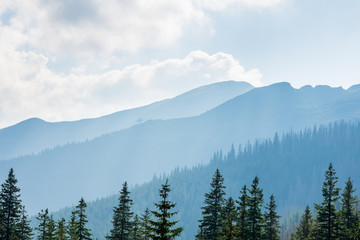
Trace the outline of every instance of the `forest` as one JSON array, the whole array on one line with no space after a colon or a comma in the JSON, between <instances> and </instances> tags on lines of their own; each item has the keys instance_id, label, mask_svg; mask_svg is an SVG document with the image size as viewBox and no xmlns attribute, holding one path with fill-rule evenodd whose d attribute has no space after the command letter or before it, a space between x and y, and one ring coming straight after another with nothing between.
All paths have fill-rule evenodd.
<instances>
[{"instance_id":1,"label":"forest","mask_svg":"<svg viewBox=\"0 0 360 240\"><path fill-rule=\"evenodd\" d=\"M209 192L205 194L202 209L202 216L199 220L198 231L194 239L219 240L245 239L258 240L280 240L280 226L279 221L280 217L277 213L277 207L274 195L270 196L269 202L263 207L264 203L263 190L259 185L259 179L256 175L249 189L245 184L241 190L241 194L237 199L225 198L225 191L224 178L217 168L210 184L211 188ZM29 240L35 238L41 240L83 240L92 239L91 229L87 227L86 203L82 197L68 220L62 218L56 222L47 209L41 211L37 217L38 225L32 230L26 213L25 206L21 205L20 193L13 169L10 169L8 177L1 186L0 201L0 238L6 240ZM346 185L340 195L341 188L337 187L338 178L331 162L325 174L321 192L323 198L321 202L315 204L315 213L311 212L310 207L306 206L300 222L291 236L290 240L323 239L360 239L360 211L355 207L359 199L353 195L355 191L351 177L347 180ZM174 218L177 212L172 210L177 204L169 200L171 189L167 178L159 191L160 201L154 204L156 209L151 211L147 208L141 216L133 212L131 208L133 201L130 197L130 193L126 181L123 185L118 201L118 206L114 206L113 213L112 228L106 238L123 240L128 239L136 240L157 239L162 240L175 239L182 233L183 229Z\"/></svg>"},{"instance_id":2,"label":"forest","mask_svg":"<svg viewBox=\"0 0 360 240\"><path fill-rule=\"evenodd\" d=\"M238 235L244 233L239 226L242 218L245 224L246 234L251 234L252 239L263 239L271 232L272 239L315 239L341 239L356 239L357 235L350 236L345 234L358 234L358 205L353 182L357 183L359 178L360 124L348 122L336 122L326 125L306 129L302 131L285 133L281 136L275 134L274 138L250 143L243 147L239 146L237 150L232 146L228 154L217 151L209 165L202 165L189 169L176 169L171 174L158 177L154 177L153 181L140 186L129 187L124 183L120 194L87 203L82 198L76 207L66 208L52 214L45 208L38 214L37 219L28 217L21 203L20 193L14 173L11 168L8 178L2 185L0 207L1 225L1 239L32 239L78 239L77 232L86 233L88 238L79 239L99 239L110 238L119 230L119 213L125 198L127 213L127 234L142 234L147 231L154 234L159 226L156 216L160 216L162 210L169 210L168 229L180 239L219 239L230 239L223 236L223 232L232 232L234 239L239 239ZM292 205L298 210L302 209L302 213L289 224L286 220ZM162 200L161 191L165 185L167 190L167 209L161 207ZM325 228L325 215L330 221L331 230ZM153 225L144 223L144 218L153 221ZM243 203L243 213L240 212L242 198L246 199ZM256 220L250 220L250 215L257 215ZM64 238L54 238L62 232ZM330 238L323 238L324 234L330 234ZM252 206L252 201L256 201L257 207ZM269 222L271 217L271 228L267 227ZM71 238L70 232L74 233L75 238ZM212 206L216 198L217 206ZM254 227L249 230L249 222ZM45 238L44 232L51 237ZM215 222L212 216L217 216Z\"/></svg>"}]
</instances>

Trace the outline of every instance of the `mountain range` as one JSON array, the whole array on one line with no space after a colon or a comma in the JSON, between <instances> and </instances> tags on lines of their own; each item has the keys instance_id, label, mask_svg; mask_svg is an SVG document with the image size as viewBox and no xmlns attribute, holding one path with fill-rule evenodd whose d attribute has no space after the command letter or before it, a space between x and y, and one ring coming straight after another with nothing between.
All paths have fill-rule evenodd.
<instances>
[{"instance_id":1,"label":"mountain range","mask_svg":"<svg viewBox=\"0 0 360 240\"><path fill-rule=\"evenodd\" d=\"M82 142L109 133L134 126L140 124L149 120L181 118L199 115L225 102L254 88L253 86L246 82L226 81L200 87L187 92L171 99L167 99L145 106L133 109L125 110L101 117L76 121L57 122L51 123L38 118L34 118L26 120L15 125L0 130L0 160L9 159L23 155L34 154L38 153L44 150L75 142Z\"/></svg>"},{"instance_id":2,"label":"mountain range","mask_svg":"<svg viewBox=\"0 0 360 240\"><path fill-rule=\"evenodd\" d=\"M228 150L232 143L236 145L254 141L258 138L268 138L273 136L275 132L294 131L317 124L326 123L340 119L356 121L360 119L360 92L358 86L354 86L346 90L341 88L332 88L328 86L319 86L315 87L307 86L297 89L293 88L289 83L278 83L266 87L256 88L241 94L209 110L202 108L203 113L196 116L178 118L163 120L152 120L136 124L131 127L99 136L82 142L73 143L45 150L40 153L15 158L0 162L0 174L1 180L5 177L9 168L13 167L18 177L24 202L31 214L35 213L44 208L55 210L61 207L75 203L82 196L89 200L93 200L98 197L111 195L117 192L125 180L131 185L141 184L152 179L155 174L168 173L176 167L189 167L208 163L214 151L221 149ZM189 108L196 104L187 101ZM213 98L210 93L204 99Z\"/></svg>"}]
</instances>

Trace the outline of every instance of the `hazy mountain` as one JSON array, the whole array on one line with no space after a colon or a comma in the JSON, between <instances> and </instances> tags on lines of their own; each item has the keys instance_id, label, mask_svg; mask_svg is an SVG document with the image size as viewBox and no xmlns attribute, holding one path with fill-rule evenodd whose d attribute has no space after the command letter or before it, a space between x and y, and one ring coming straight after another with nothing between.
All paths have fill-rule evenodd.
<instances>
[{"instance_id":1,"label":"hazy mountain","mask_svg":"<svg viewBox=\"0 0 360 240\"><path fill-rule=\"evenodd\" d=\"M312 208L314 203L319 203L322 199L321 194L322 184L324 180L324 173L331 161L336 171L336 176L340 178L336 186L343 188L346 180L351 177L354 182L354 187L358 189L360 181L360 163L359 159L360 153L360 123L336 122L329 125L304 129L300 132L289 132L279 137L262 141L256 141L255 144L243 146L239 152L236 147L227 153L216 153L209 164L188 169L176 169L168 176L172 191L170 195L172 201L177 203L176 208L179 212L176 218L180 220L179 225L185 226L181 239L193 239L198 227L197 220L201 218L201 209L204 199L204 194L209 192L211 179L217 167L224 176L226 197L232 196L235 200L239 197L242 186L246 184L249 188L254 176L260 177L260 186L264 191L264 202L268 203L270 195L274 194L277 205L277 211L281 216L285 217L289 211L300 210L301 214L307 204ZM113 211L113 207L118 205L118 194L88 203L88 211L89 223L93 231L95 238L102 239L110 230ZM134 201L133 211L140 214L147 208L154 209L153 203L159 201L158 192L161 184L165 183L165 177L160 177L140 186L134 187L131 191L131 197ZM69 219L72 208L67 208L55 213L56 218L65 217Z\"/></svg>"},{"instance_id":2,"label":"hazy mountain","mask_svg":"<svg viewBox=\"0 0 360 240\"><path fill-rule=\"evenodd\" d=\"M45 149L73 142L79 142L119 130L131 127L131 126L154 119L168 119L195 116L205 112L234 97L242 94L252 89L254 87L246 82L227 81L200 87L180 95L174 98L161 101L142 107L118 112L105 116L97 118L70 122L57 122L51 123L35 118L29 119L7 128L0 130L0 160L7 159L27 154L37 153Z\"/></svg>"},{"instance_id":3,"label":"hazy mountain","mask_svg":"<svg viewBox=\"0 0 360 240\"><path fill-rule=\"evenodd\" d=\"M72 144L46 151L38 155L28 156L7 161L0 162L0 177L4 177L10 167L14 167L22 189L22 195L30 212L33 213L41 208L48 207L52 210L75 202L82 196L90 200L100 196L104 196L117 192L121 187L122 182L126 180L131 184L142 183L151 179L155 173L168 172L178 166L191 166L201 163L207 163L215 150L222 148L226 150L232 144L245 143L256 138L272 137L274 133L297 129L340 119L353 120L360 119L360 92L322 86L314 87L307 86L300 89L294 89L287 83L279 83L267 87L257 88L232 99L204 114L194 117L178 119L149 121L124 130L105 135L84 143Z\"/></svg>"}]
</instances>

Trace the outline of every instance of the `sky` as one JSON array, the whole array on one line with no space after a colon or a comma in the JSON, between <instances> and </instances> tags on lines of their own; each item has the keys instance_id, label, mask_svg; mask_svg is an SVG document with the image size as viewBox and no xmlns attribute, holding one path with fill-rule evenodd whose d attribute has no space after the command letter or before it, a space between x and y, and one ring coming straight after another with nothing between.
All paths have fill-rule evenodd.
<instances>
[{"instance_id":1,"label":"sky","mask_svg":"<svg viewBox=\"0 0 360 240\"><path fill-rule=\"evenodd\" d=\"M360 1L355 0L167 0L23 0L0 0L0 129L32 117L37 117L49 121L67 121L100 116L121 110L135 107L175 96L199 86L227 80L246 81L257 87L283 81L290 82L293 87L299 88L305 85L324 85L349 87L360 82Z\"/></svg>"}]
</instances>

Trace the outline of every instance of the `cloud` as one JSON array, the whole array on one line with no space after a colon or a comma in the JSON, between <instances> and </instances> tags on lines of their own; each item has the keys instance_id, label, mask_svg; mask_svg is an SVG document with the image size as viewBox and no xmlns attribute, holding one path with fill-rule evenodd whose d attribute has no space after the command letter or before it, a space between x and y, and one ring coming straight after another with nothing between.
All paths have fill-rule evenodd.
<instances>
[{"instance_id":1,"label":"cloud","mask_svg":"<svg viewBox=\"0 0 360 240\"><path fill-rule=\"evenodd\" d=\"M174 58L161 61L155 60L143 65L137 64L127 66L121 69L108 71L102 74L92 74L80 73L79 69L75 69L72 73L66 75L55 73L48 69L46 65L49 59L43 55L32 52L21 52L8 50L6 53L7 57L0 55L0 111L1 127L32 117L40 117L49 121L73 120L88 117L95 117L123 109L139 106L176 95L196 87L203 85L226 80L247 81L256 86L261 86L261 75L257 69L246 71L233 56L221 52L211 55L201 51L193 51L183 58ZM5 68L3 62L7 61Z\"/></svg>"},{"instance_id":2,"label":"cloud","mask_svg":"<svg viewBox=\"0 0 360 240\"><path fill-rule=\"evenodd\" d=\"M97 0L2 0L0 4L0 13L2 25L8 25L27 36L25 45L33 50L39 51L46 55L52 56L63 55L98 55L111 54L117 51L135 52L145 48L171 47L182 37L186 28L205 28L209 30L209 35L214 34L207 10L222 11L231 7L248 6L262 8L277 5L285 0L170 0L121 0L109 0L105 1Z\"/></svg>"}]
</instances>

